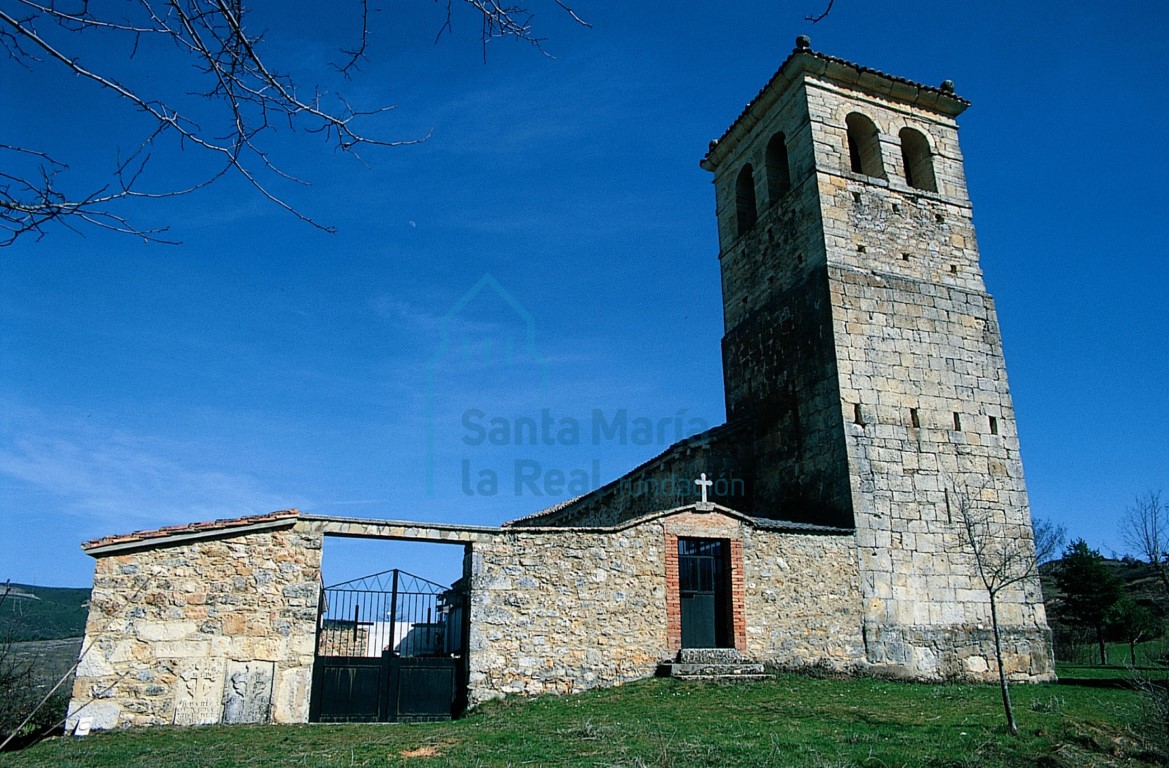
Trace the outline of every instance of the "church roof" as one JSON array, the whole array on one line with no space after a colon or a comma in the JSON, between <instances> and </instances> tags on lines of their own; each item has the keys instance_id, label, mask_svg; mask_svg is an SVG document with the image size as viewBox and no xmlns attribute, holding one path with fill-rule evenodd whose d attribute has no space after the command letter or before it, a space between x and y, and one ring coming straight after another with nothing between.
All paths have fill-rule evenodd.
<instances>
[{"instance_id":1,"label":"church roof","mask_svg":"<svg viewBox=\"0 0 1169 768\"><path fill-rule=\"evenodd\" d=\"M521 517L506 521L503 525L507 527L520 523L551 516L574 505L574 504L597 491L594 491L589 493L563 500L555 504L532 513Z\"/></svg>"},{"instance_id":2,"label":"church roof","mask_svg":"<svg viewBox=\"0 0 1169 768\"><path fill-rule=\"evenodd\" d=\"M957 116L969 106L970 102L954 93L952 82L947 80L937 87L890 74L834 56L812 50L809 37L801 36L796 39L796 47L762 89L745 107L720 138L712 142L701 163L704 168L711 171L726 155L725 147L719 147L740 125L745 123L758 105L773 102L801 72L806 72L872 93L933 110L952 117Z\"/></svg>"},{"instance_id":3,"label":"church roof","mask_svg":"<svg viewBox=\"0 0 1169 768\"><path fill-rule=\"evenodd\" d=\"M514 527L474 526L375 519L335 517L301 513L294 508L266 514L172 526L108 536L83 543L82 547L90 556L101 557L127 551L166 546L194 540L242 535L253 532L290 527L298 522L332 524L326 533L363 536L370 538L403 538L411 540L469 541L473 538L452 538L451 533L473 534L477 537L522 534L549 534L564 531L615 532L683 512L720 513L740 520L758 529L790 533L836 535L853 533L853 529L790 521L754 517L717 503L692 503L599 524L581 525L534 524ZM380 535L356 530L363 527L386 529L402 528L405 534ZM13 588L9 596L36 599L34 595L22 593ZM551 510L567 507L583 496L554 506Z\"/></svg>"},{"instance_id":4,"label":"church roof","mask_svg":"<svg viewBox=\"0 0 1169 768\"><path fill-rule=\"evenodd\" d=\"M619 494L623 483L669 464L673 460L694 452L709 449L750 428L750 424L744 420L715 426L701 433L684 438L673 444L660 453L617 478L598 488L574 498L568 499L528 515L506 521L503 527L532 527L566 525L565 518L578 508ZM622 517L619 511L613 510L604 524L617 525Z\"/></svg>"},{"instance_id":5,"label":"church roof","mask_svg":"<svg viewBox=\"0 0 1169 768\"><path fill-rule=\"evenodd\" d=\"M503 528L497 530L512 533L543 533L567 531L602 532L613 532L635 527L651 521L684 512L717 513L738 519L754 528L776 532L833 535L851 535L856 529L801 522L755 517L717 503L712 502L703 507L703 503L696 502L671 508L656 510L633 517L600 524L580 525L574 524L562 525L552 524L548 525L532 524L521 526L512 526L518 520L505 523ZM534 516L519 519L526 521L531 520ZM562 504L556 507L567 506Z\"/></svg>"},{"instance_id":6,"label":"church roof","mask_svg":"<svg viewBox=\"0 0 1169 768\"><path fill-rule=\"evenodd\" d=\"M801 522L755 517L748 518L756 528L763 530L769 530L781 532L805 533L842 534L853 533L855 529Z\"/></svg>"}]
</instances>

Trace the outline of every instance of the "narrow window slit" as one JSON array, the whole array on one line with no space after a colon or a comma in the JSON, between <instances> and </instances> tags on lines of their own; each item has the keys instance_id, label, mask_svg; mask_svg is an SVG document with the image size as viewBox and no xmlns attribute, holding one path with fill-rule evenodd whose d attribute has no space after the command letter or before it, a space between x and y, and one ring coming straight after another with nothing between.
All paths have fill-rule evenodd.
<instances>
[{"instance_id":1,"label":"narrow window slit","mask_svg":"<svg viewBox=\"0 0 1169 768\"><path fill-rule=\"evenodd\" d=\"M861 407L859 403L854 405L854 423L863 426L865 424Z\"/></svg>"},{"instance_id":2,"label":"narrow window slit","mask_svg":"<svg viewBox=\"0 0 1169 768\"><path fill-rule=\"evenodd\" d=\"M999 435L998 422L996 417L992 415L988 417L990 433L993 435Z\"/></svg>"},{"instance_id":3,"label":"narrow window slit","mask_svg":"<svg viewBox=\"0 0 1169 768\"><path fill-rule=\"evenodd\" d=\"M911 425L914 428L920 428L920 424L919 413L917 408L909 408Z\"/></svg>"},{"instance_id":4,"label":"narrow window slit","mask_svg":"<svg viewBox=\"0 0 1169 768\"><path fill-rule=\"evenodd\" d=\"M959 431L962 429L961 422L961 418L959 412L953 412L953 427L955 431Z\"/></svg>"}]
</instances>

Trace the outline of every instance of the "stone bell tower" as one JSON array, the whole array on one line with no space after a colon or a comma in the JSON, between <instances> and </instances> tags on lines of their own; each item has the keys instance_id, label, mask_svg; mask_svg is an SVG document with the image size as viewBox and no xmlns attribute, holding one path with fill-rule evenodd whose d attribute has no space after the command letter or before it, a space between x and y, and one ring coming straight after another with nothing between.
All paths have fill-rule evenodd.
<instances>
[{"instance_id":1,"label":"stone bell tower","mask_svg":"<svg viewBox=\"0 0 1169 768\"><path fill-rule=\"evenodd\" d=\"M1031 521L994 303L983 282L955 120L969 105L948 82L930 87L813 51L803 36L788 59L702 160L702 166L714 174L724 309L723 357L728 421L751 423L754 461L753 515L854 528L863 599L865 652L869 662L921 677L984 675L989 629L988 601L960 535L956 506L973 503L996 516L1008 536L1032 546ZM1009 638L1008 671L1020 678L1044 679L1052 675L1050 636L1037 580L1000 595L1000 620Z\"/></svg>"}]
</instances>

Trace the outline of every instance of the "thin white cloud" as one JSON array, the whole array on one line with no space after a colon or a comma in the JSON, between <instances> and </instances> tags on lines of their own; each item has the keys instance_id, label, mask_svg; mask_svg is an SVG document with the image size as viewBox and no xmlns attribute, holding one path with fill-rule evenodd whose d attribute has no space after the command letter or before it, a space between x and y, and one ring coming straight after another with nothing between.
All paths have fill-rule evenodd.
<instances>
[{"instance_id":1,"label":"thin white cloud","mask_svg":"<svg viewBox=\"0 0 1169 768\"><path fill-rule=\"evenodd\" d=\"M402 326L411 331L437 334L441 324L442 314L435 311L430 305L411 302L391 294L381 294L370 300L369 305L373 312L382 318Z\"/></svg>"},{"instance_id":2,"label":"thin white cloud","mask_svg":"<svg viewBox=\"0 0 1169 768\"><path fill-rule=\"evenodd\" d=\"M6 416L0 422L0 475L41 491L52 510L87 521L83 529L112 533L137 528L269 512L304 502L266 489L255 477L242 472L204 464L189 464L185 450L165 441L92 425L82 416L51 417L11 403L3 403Z\"/></svg>"}]
</instances>

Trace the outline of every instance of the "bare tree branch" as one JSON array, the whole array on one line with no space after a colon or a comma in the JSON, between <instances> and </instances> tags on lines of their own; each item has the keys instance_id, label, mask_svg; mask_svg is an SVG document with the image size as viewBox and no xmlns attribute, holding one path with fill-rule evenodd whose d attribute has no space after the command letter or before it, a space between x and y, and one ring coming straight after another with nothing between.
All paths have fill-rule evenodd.
<instances>
[{"instance_id":1,"label":"bare tree branch","mask_svg":"<svg viewBox=\"0 0 1169 768\"><path fill-rule=\"evenodd\" d=\"M368 44L369 30L369 7L368 0L360 0L359 4L361 20L361 30L358 44L352 48L340 50L348 59L340 65L330 64L334 69L344 75L347 79L351 77L352 72L356 70L361 60L364 59Z\"/></svg>"},{"instance_id":2,"label":"bare tree branch","mask_svg":"<svg viewBox=\"0 0 1169 768\"><path fill-rule=\"evenodd\" d=\"M805 20L814 23L818 23L828 16L832 10L835 0L829 0L823 12L817 15L811 15L805 16Z\"/></svg>"},{"instance_id":3,"label":"bare tree branch","mask_svg":"<svg viewBox=\"0 0 1169 768\"><path fill-rule=\"evenodd\" d=\"M1061 551L1066 540L1066 527L1048 520L1035 517L1033 521L1033 526L1035 550L1035 560L1037 565L1041 565L1055 558Z\"/></svg>"},{"instance_id":4,"label":"bare tree branch","mask_svg":"<svg viewBox=\"0 0 1169 768\"><path fill-rule=\"evenodd\" d=\"M358 109L338 93L301 91L291 76L271 66L262 49L263 38L245 0L128 0L113 10L108 3L92 9L88 0L0 0L0 44L10 61L29 71L34 67L59 67L143 116L150 125L136 149L116 162L109 180L84 193L67 190L70 164L40 149L11 142L0 147L0 248L26 235L42 237L51 223L72 228L73 222L159 241L164 228L138 228L123 214L125 204L134 199L158 199L191 194L228 175L235 175L272 203L310 225L331 233L332 229L299 210L275 185L281 183L307 184L273 161L267 137L279 129L320 135L330 147L355 157L362 147L397 147L424 142L430 134L404 139L390 139L370 131L378 117L394 109L391 104ZM462 0L481 20L484 45L493 38L513 38L543 49L526 5L490 0ZM150 93L152 83L117 65L133 58L148 40L153 51L169 57L166 62L193 70L203 85L193 93L174 86L160 96ZM174 184L172 175L160 188L151 189L145 176L156 148L193 148L211 167L193 182ZM343 60L329 66L348 79L366 56L370 33L370 0L353 0L361 25L355 44L339 49ZM100 40L105 55L95 64L81 62L78 39L85 32ZM577 24L588 26L563 0L552 1ZM447 0L447 17L439 33L451 27L452 0ZM129 53L116 54L119 44Z\"/></svg>"},{"instance_id":5,"label":"bare tree branch","mask_svg":"<svg viewBox=\"0 0 1169 768\"><path fill-rule=\"evenodd\" d=\"M1021 531L1009 529L1005 519L1000 519L1000 514L979 502L981 488L974 492L964 485L953 488L951 509L959 525L963 541L973 557L976 572L989 598L996 658L1001 696L1008 728L1012 735L1018 735L1018 727L1015 719L1003 657L1001 633L998 617L999 596L1005 590L1024 581L1038 578L1038 562L1032 536L1021 535Z\"/></svg>"},{"instance_id":6,"label":"bare tree branch","mask_svg":"<svg viewBox=\"0 0 1169 768\"><path fill-rule=\"evenodd\" d=\"M564 11L578 24L585 27L591 28L592 25L577 15L573 9L561 0L555 0L556 4Z\"/></svg>"}]
</instances>

